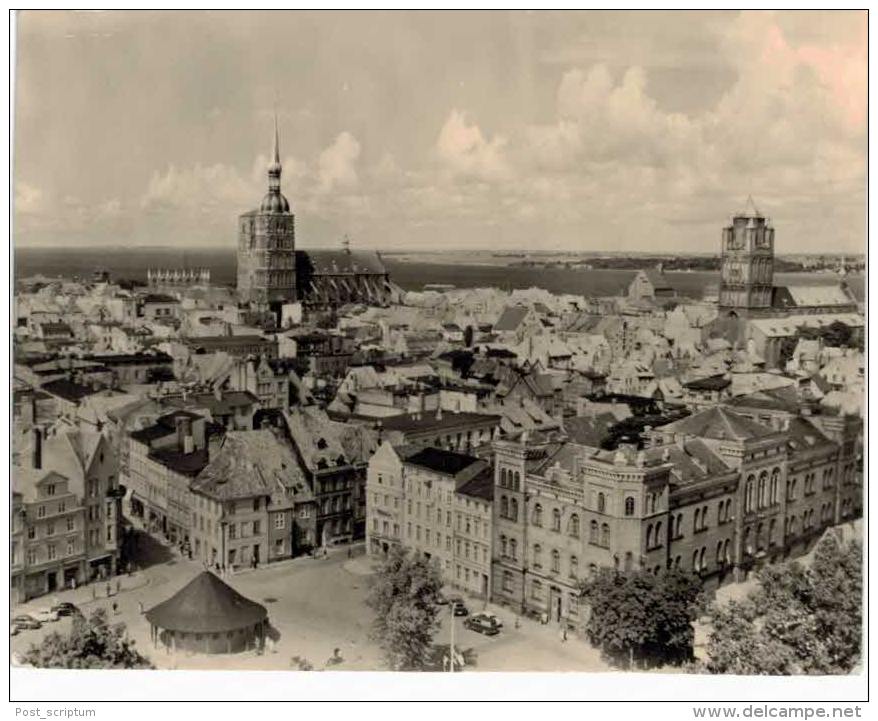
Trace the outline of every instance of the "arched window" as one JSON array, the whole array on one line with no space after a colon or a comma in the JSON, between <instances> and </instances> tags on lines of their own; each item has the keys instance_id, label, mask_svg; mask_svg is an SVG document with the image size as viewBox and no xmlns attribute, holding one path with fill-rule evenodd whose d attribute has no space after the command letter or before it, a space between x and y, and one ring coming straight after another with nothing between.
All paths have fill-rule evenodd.
<instances>
[{"instance_id":1,"label":"arched window","mask_svg":"<svg viewBox=\"0 0 878 721\"><path fill-rule=\"evenodd\" d=\"M604 513L606 508L606 501L604 493L600 492L602 493L598 493L597 505L597 509L599 513Z\"/></svg>"},{"instance_id":2,"label":"arched window","mask_svg":"<svg viewBox=\"0 0 878 721\"><path fill-rule=\"evenodd\" d=\"M763 471L759 476L758 487L758 508L764 508L767 504L767 472Z\"/></svg>"},{"instance_id":3,"label":"arched window","mask_svg":"<svg viewBox=\"0 0 878 721\"><path fill-rule=\"evenodd\" d=\"M745 554L749 556L753 554L753 548L751 528L747 527L744 532L743 545L744 550Z\"/></svg>"},{"instance_id":4,"label":"arched window","mask_svg":"<svg viewBox=\"0 0 878 721\"><path fill-rule=\"evenodd\" d=\"M724 543L724 550L723 555L725 563L727 564L731 562L731 542L728 538Z\"/></svg>"},{"instance_id":5,"label":"arched window","mask_svg":"<svg viewBox=\"0 0 878 721\"><path fill-rule=\"evenodd\" d=\"M700 570L699 561L699 552L697 549L693 552L692 563L692 570L696 572Z\"/></svg>"},{"instance_id":6,"label":"arched window","mask_svg":"<svg viewBox=\"0 0 878 721\"><path fill-rule=\"evenodd\" d=\"M557 532L561 532L561 513L559 509L555 508L552 512L552 530Z\"/></svg>"},{"instance_id":7,"label":"arched window","mask_svg":"<svg viewBox=\"0 0 878 721\"><path fill-rule=\"evenodd\" d=\"M649 524L647 527L646 538L646 548L650 550L653 546L653 525Z\"/></svg>"},{"instance_id":8,"label":"arched window","mask_svg":"<svg viewBox=\"0 0 878 721\"><path fill-rule=\"evenodd\" d=\"M635 500L633 496L628 496L625 500L625 511L624 509L625 516L633 516L635 511Z\"/></svg>"},{"instance_id":9,"label":"arched window","mask_svg":"<svg viewBox=\"0 0 878 721\"><path fill-rule=\"evenodd\" d=\"M682 534L683 514L681 512L676 518L676 522L675 537L680 538Z\"/></svg>"},{"instance_id":10,"label":"arched window","mask_svg":"<svg viewBox=\"0 0 878 721\"><path fill-rule=\"evenodd\" d=\"M724 501L720 501L717 508L717 523L718 525L723 523L725 519L724 518L724 507L725 509Z\"/></svg>"},{"instance_id":11,"label":"arched window","mask_svg":"<svg viewBox=\"0 0 878 721\"><path fill-rule=\"evenodd\" d=\"M602 524L601 531L601 545L605 547L610 547L610 529L609 525L605 523L606 524Z\"/></svg>"},{"instance_id":12,"label":"arched window","mask_svg":"<svg viewBox=\"0 0 878 721\"><path fill-rule=\"evenodd\" d=\"M764 549L764 528L762 523L757 525L756 538L756 548L758 552Z\"/></svg>"},{"instance_id":13,"label":"arched window","mask_svg":"<svg viewBox=\"0 0 878 721\"><path fill-rule=\"evenodd\" d=\"M543 595L542 592L542 583L538 580L534 580L532 584L532 597L536 600L542 600Z\"/></svg>"},{"instance_id":14,"label":"arched window","mask_svg":"<svg viewBox=\"0 0 878 721\"><path fill-rule=\"evenodd\" d=\"M595 520L591 520L589 528L589 541L594 544L598 544L598 524Z\"/></svg>"},{"instance_id":15,"label":"arched window","mask_svg":"<svg viewBox=\"0 0 878 721\"><path fill-rule=\"evenodd\" d=\"M575 555L571 555L570 560L570 571L569 575L573 578L578 578L578 557Z\"/></svg>"},{"instance_id":16,"label":"arched window","mask_svg":"<svg viewBox=\"0 0 878 721\"><path fill-rule=\"evenodd\" d=\"M508 500L506 496L501 496L501 504L500 513L501 517L508 518L509 516L509 505Z\"/></svg>"},{"instance_id":17,"label":"arched window","mask_svg":"<svg viewBox=\"0 0 878 721\"><path fill-rule=\"evenodd\" d=\"M699 569L706 570L707 566L705 560L706 551L706 547L702 547L699 556Z\"/></svg>"},{"instance_id":18,"label":"arched window","mask_svg":"<svg viewBox=\"0 0 878 721\"><path fill-rule=\"evenodd\" d=\"M570 519L568 526L569 535L575 538L578 538L580 534L580 522L578 514L573 514Z\"/></svg>"},{"instance_id":19,"label":"arched window","mask_svg":"<svg viewBox=\"0 0 878 721\"><path fill-rule=\"evenodd\" d=\"M696 509L694 513L693 531L699 531L700 509Z\"/></svg>"},{"instance_id":20,"label":"arched window","mask_svg":"<svg viewBox=\"0 0 878 721\"><path fill-rule=\"evenodd\" d=\"M662 529L662 523L658 522L655 527L655 532L654 541L655 547L659 547L663 545L662 537L661 533Z\"/></svg>"},{"instance_id":21,"label":"arched window","mask_svg":"<svg viewBox=\"0 0 878 721\"><path fill-rule=\"evenodd\" d=\"M513 490L518 491L520 490L520 473L517 471L513 473Z\"/></svg>"},{"instance_id":22,"label":"arched window","mask_svg":"<svg viewBox=\"0 0 878 721\"><path fill-rule=\"evenodd\" d=\"M533 566L536 568L542 568L542 550L540 544L535 544L533 548Z\"/></svg>"},{"instance_id":23,"label":"arched window","mask_svg":"<svg viewBox=\"0 0 878 721\"><path fill-rule=\"evenodd\" d=\"M718 566L723 564L723 541L718 541L716 548L716 563Z\"/></svg>"},{"instance_id":24,"label":"arched window","mask_svg":"<svg viewBox=\"0 0 878 721\"><path fill-rule=\"evenodd\" d=\"M750 475L746 482L745 489L744 508L746 514L753 510L753 505L754 483L755 479L753 475Z\"/></svg>"},{"instance_id":25,"label":"arched window","mask_svg":"<svg viewBox=\"0 0 878 721\"><path fill-rule=\"evenodd\" d=\"M517 541L514 539L510 539L509 543L510 555L511 559L517 559Z\"/></svg>"},{"instance_id":26,"label":"arched window","mask_svg":"<svg viewBox=\"0 0 878 721\"><path fill-rule=\"evenodd\" d=\"M551 570L554 572L560 572L560 555L559 550L553 549L551 554L552 560L552 565Z\"/></svg>"},{"instance_id":27,"label":"arched window","mask_svg":"<svg viewBox=\"0 0 878 721\"><path fill-rule=\"evenodd\" d=\"M532 521L533 525L538 526L542 526L542 506L539 504L535 504L533 512Z\"/></svg>"},{"instance_id":28,"label":"arched window","mask_svg":"<svg viewBox=\"0 0 878 721\"><path fill-rule=\"evenodd\" d=\"M516 498L511 498L510 513L509 517L514 521L517 521L518 515L518 502Z\"/></svg>"},{"instance_id":29,"label":"arched window","mask_svg":"<svg viewBox=\"0 0 878 721\"><path fill-rule=\"evenodd\" d=\"M772 472L771 479L770 502L773 506L779 503L779 489L780 469L776 468Z\"/></svg>"},{"instance_id":30,"label":"arched window","mask_svg":"<svg viewBox=\"0 0 878 721\"><path fill-rule=\"evenodd\" d=\"M501 557L506 557L508 549L507 546L507 539L505 535L501 535L500 539L501 543Z\"/></svg>"},{"instance_id":31,"label":"arched window","mask_svg":"<svg viewBox=\"0 0 878 721\"><path fill-rule=\"evenodd\" d=\"M507 468L502 468L500 472L500 483L501 487L507 487Z\"/></svg>"}]
</instances>

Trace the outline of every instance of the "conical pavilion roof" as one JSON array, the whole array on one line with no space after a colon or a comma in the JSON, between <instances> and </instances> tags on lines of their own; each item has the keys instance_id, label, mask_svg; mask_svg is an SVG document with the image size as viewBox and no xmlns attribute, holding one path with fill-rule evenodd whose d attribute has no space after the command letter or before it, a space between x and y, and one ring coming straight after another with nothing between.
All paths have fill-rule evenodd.
<instances>
[{"instance_id":1,"label":"conical pavilion roof","mask_svg":"<svg viewBox=\"0 0 878 721\"><path fill-rule=\"evenodd\" d=\"M200 633L216 633L225 632L253 625L267 619L267 612L265 607L244 597L210 571L203 571L173 596L149 610L145 615L151 624L167 630Z\"/></svg>"}]
</instances>

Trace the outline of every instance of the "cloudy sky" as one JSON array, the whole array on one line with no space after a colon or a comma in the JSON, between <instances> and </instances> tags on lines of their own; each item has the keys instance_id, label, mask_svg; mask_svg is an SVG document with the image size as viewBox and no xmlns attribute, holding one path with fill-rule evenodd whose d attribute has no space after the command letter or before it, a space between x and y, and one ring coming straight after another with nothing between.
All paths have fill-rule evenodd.
<instances>
[{"instance_id":1,"label":"cloudy sky","mask_svg":"<svg viewBox=\"0 0 878 721\"><path fill-rule=\"evenodd\" d=\"M296 215L300 247L333 246L346 232L358 246L391 249L491 248L714 251L722 224L751 195L776 226L779 252L862 251L865 244L866 196L867 24L866 13L596 13L32 13L18 16L14 161L16 243L23 245L235 245L235 216L256 206L265 190L275 103L279 114L284 191Z\"/></svg>"}]
</instances>

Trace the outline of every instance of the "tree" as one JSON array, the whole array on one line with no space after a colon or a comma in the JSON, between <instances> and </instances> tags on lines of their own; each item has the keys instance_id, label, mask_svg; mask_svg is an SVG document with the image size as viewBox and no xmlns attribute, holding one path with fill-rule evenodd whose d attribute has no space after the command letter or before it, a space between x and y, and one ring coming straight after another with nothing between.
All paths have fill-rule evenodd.
<instances>
[{"instance_id":1,"label":"tree","mask_svg":"<svg viewBox=\"0 0 878 721\"><path fill-rule=\"evenodd\" d=\"M375 575L367 602L374 612L373 637L380 643L389 666L395 670L422 670L429 661L433 638L439 627L437 601L442 584L440 572L435 562L409 553L398 547L393 547Z\"/></svg>"},{"instance_id":2,"label":"tree","mask_svg":"<svg viewBox=\"0 0 878 721\"><path fill-rule=\"evenodd\" d=\"M135 650L135 643L128 635L124 624L109 625L106 609L96 609L88 619L80 615L74 617L71 631L65 636L56 631L48 635L40 645L32 645L22 658L23 663L42 668L94 669L147 669L154 668L150 660Z\"/></svg>"},{"instance_id":3,"label":"tree","mask_svg":"<svg viewBox=\"0 0 878 721\"><path fill-rule=\"evenodd\" d=\"M759 586L742 601L711 609L707 667L708 672L748 675L831 674L848 673L860 661L862 626L862 550L858 541L843 545L834 535L829 535L817 546L811 566L807 569L797 562L767 567L758 576Z\"/></svg>"},{"instance_id":4,"label":"tree","mask_svg":"<svg viewBox=\"0 0 878 721\"><path fill-rule=\"evenodd\" d=\"M594 645L598 646L606 657L615 662L629 667L636 663L651 664L668 662L678 664L691 659L694 641L692 622L696 619L701 608L701 583L697 576L675 569L656 574L641 570L622 573L611 569L602 569L580 584L580 591L592 610L586 626L586 634Z\"/></svg>"}]
</instances>

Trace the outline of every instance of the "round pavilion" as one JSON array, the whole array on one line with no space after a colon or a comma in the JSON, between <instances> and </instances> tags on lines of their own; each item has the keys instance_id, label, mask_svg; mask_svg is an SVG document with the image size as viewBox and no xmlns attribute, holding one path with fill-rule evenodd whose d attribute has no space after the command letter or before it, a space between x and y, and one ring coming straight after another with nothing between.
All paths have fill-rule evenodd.
<instances>
[{"instance_id":1,"label":"round pavilion","mask_svg":"<svg viewBox=\"0 0 878 721\"><path fill-rule=\"evenodd\" d=\"M159 641L169 650L179 650L209 654L238 652L250 649L263 649L268 625L268 615L265 607L244 597L211 572L203 571L172 597L147 611L145 615L150 624L151 637L155 646Z\"/></svg>"}]
</instances>

